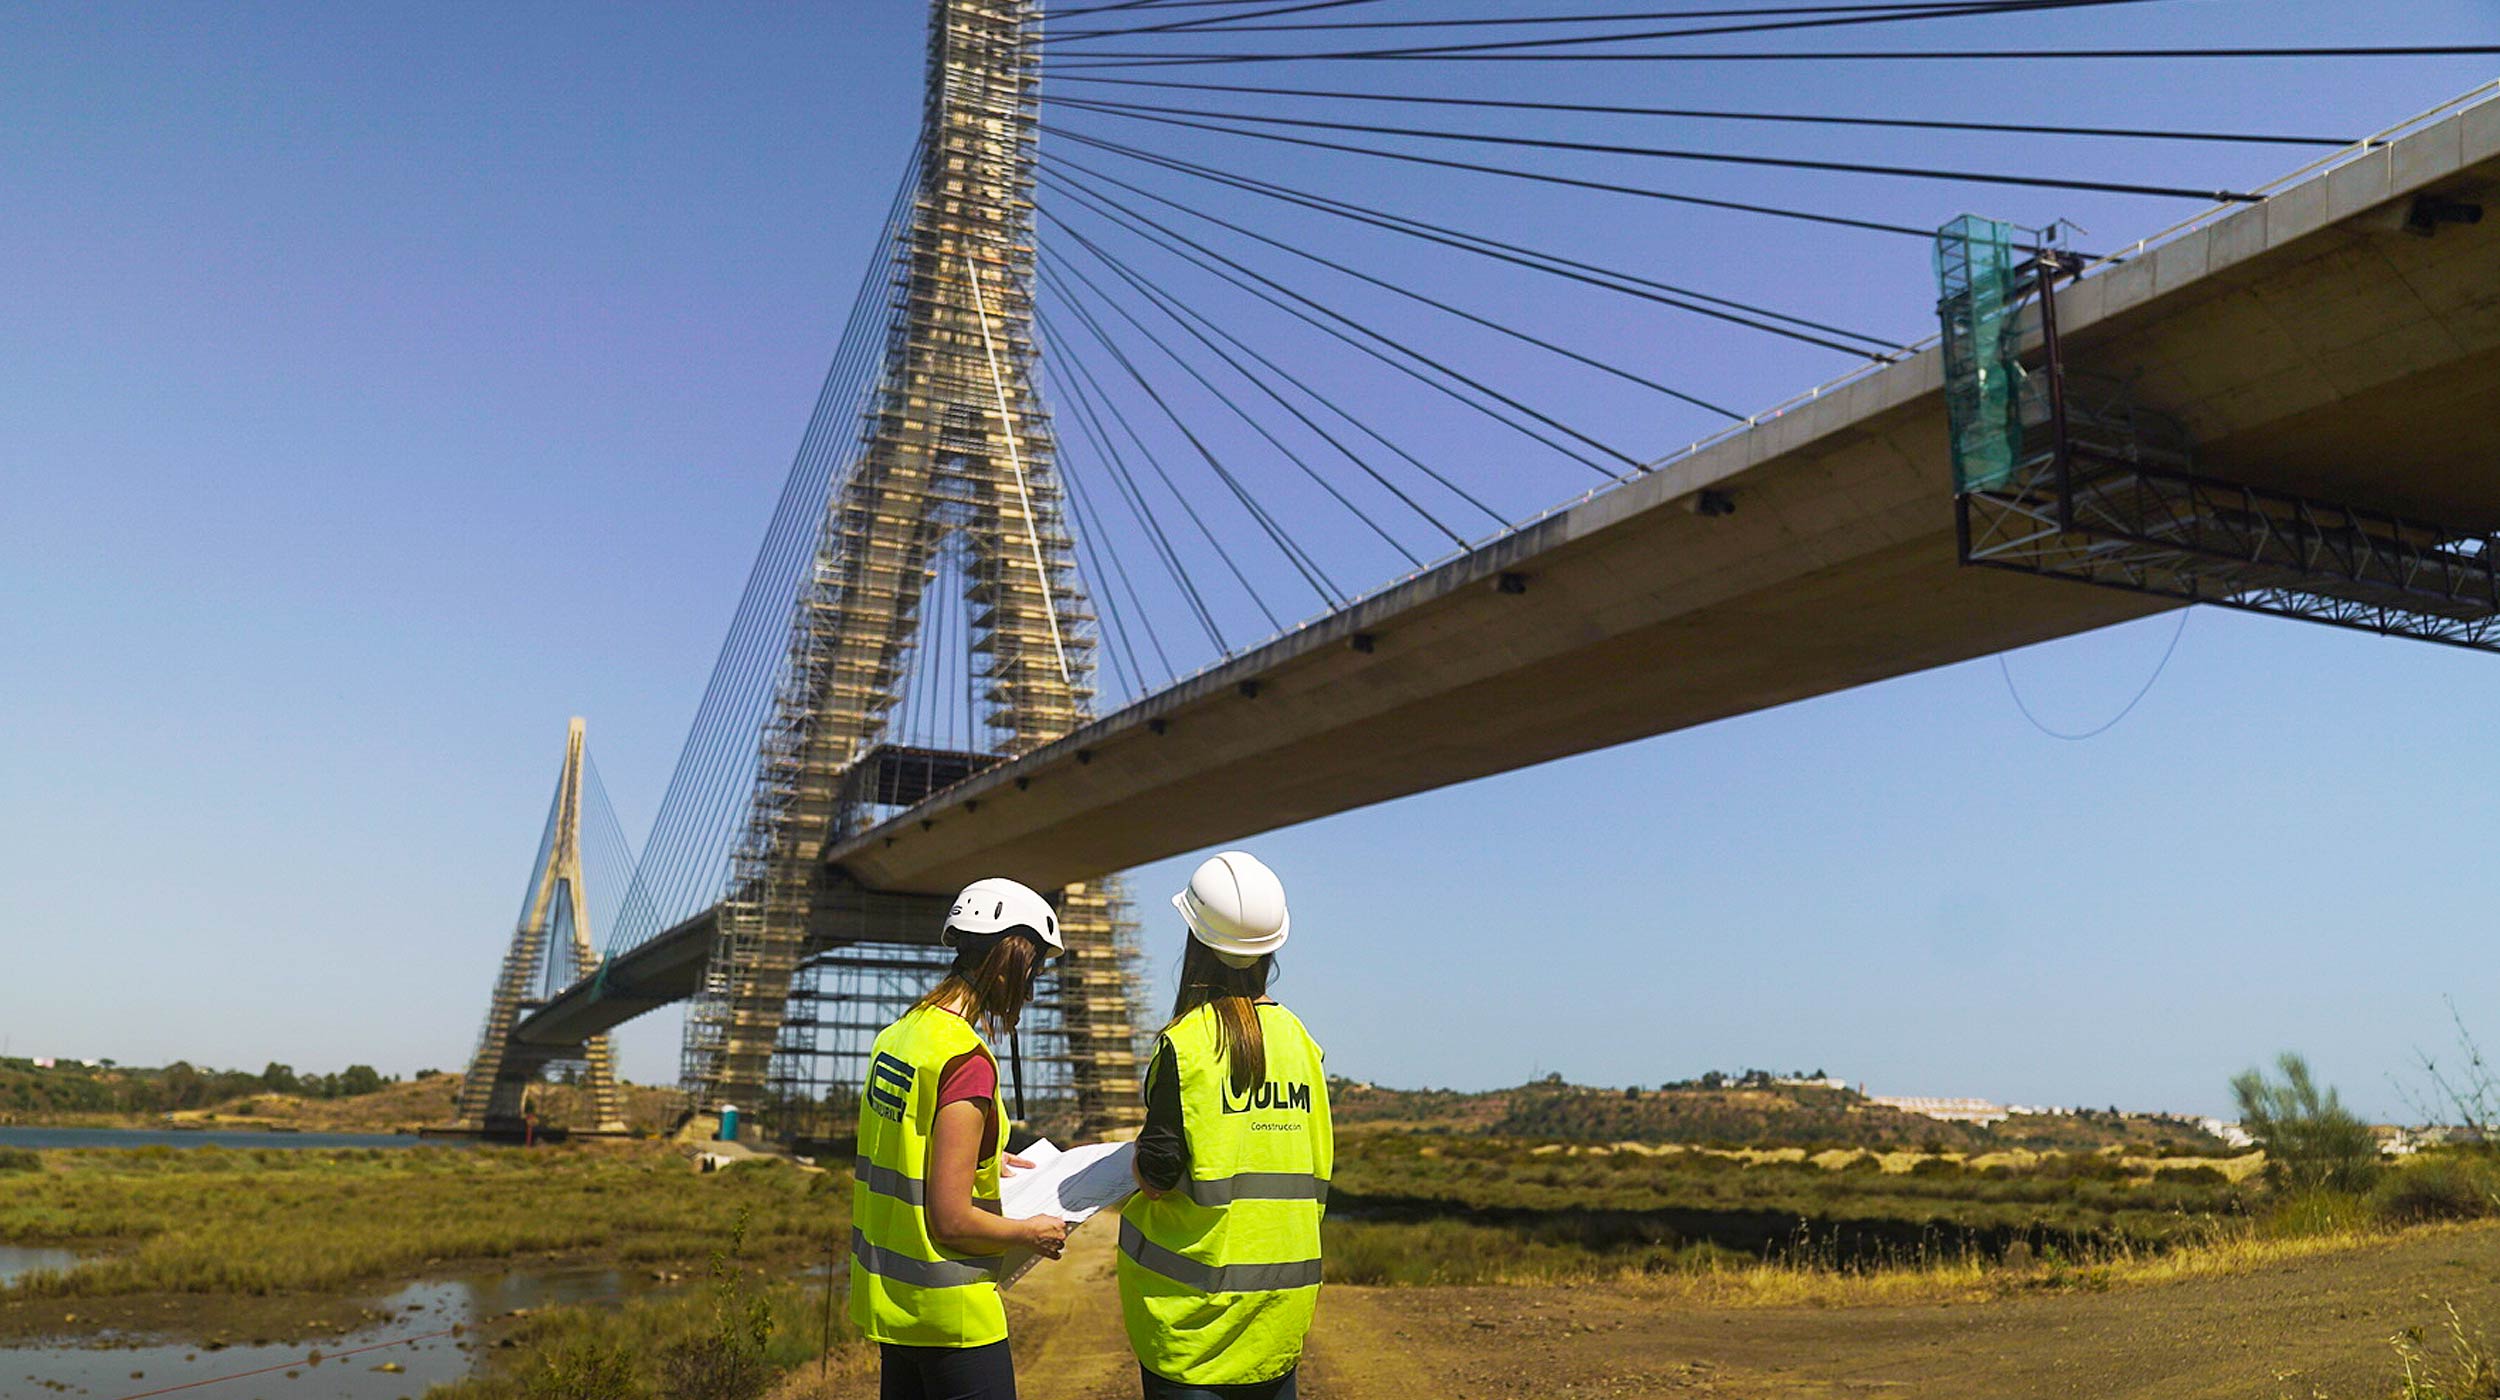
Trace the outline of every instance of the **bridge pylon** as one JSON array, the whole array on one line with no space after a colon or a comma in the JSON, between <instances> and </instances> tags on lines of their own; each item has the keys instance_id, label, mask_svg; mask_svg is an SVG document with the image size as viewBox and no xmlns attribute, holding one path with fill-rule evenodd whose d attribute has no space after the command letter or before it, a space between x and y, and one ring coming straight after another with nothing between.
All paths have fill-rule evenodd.
<instances>
[{"instance_id":1,"label":"bridge pylon","mask_svg":"<svg viewBox=\"0 0 2500 1400\"><path fill-rule=\"evenodd\" d=\"M545 1070L547 1058L513 1042L513 1025L533 1002L551 960L565 953L571 980L596 974L600 959L594 942L581 854L582 799L585 776L585 721L579 717L570 720L564 762L530 889L501 968L479 1044L462 1082L457 1111L462 1125L489 1133L516 1132L523 1124L528 1091ZM584 1043L582 1086L590 1101L592 1125L601 1131L623 1131L626 1127L609 1038L598 1034Z\"/></svg>"},{"instance_id":2,"label":"bridge pylon","mask_svg":"<svg viewBox=\"0 0 2500 1400\"><path fill-rule=\"evenodd\" d=\"M933 981L945 958L932 947L940 914L879 920L840 908L821 863L828 842L869 825L873 811L1060 738L1091 716L1095 628L1063 514L1050 419L1035 385L1033 185L1040 73L1036 0L932 0L916 202L893 265L893 306L880 382L850 469L835 484L793 616L786 667L763 730L749 820L737 844L705 974L688 1013L681 1076L698 1112L734 1104L785 1141L847 1134L867 1037ZM1119 884L1106 878L1056 892L1070 952L1025 1031L1025 1059L1055 1117L1084 1132L1140 1121L1129 928ZM963 641L986 740L962 752L897 748L889 726L913 670L923 603L950 546L969 617Z\"/></svg>"}]
</instances>

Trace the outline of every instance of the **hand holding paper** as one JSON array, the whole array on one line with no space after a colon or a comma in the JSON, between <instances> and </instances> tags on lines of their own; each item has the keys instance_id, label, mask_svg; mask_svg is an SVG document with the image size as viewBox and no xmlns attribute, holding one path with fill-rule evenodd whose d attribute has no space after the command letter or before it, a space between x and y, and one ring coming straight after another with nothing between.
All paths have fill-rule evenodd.
<instances>
[{"instance_id":1,"label":"hand holding paper","mask_svg":"<svg viewBox=\"0 0 2500 1400\"><path fill-rule=\"evenodd\" d=\"M1021 1156L1032 1165L1002 1178L1002 1215L1011 1220L1053 1217L1065 1221L1068 1233L1101 1210L1119 1205L1135 1190L1133 1143L1095 1143L1064 1152L1044 1139L1029 1146ZM1002 1285L1014 1281L1040 1257L1030 1250L1012 1250L1002 1273Z\"/></svg>"}]
</instances>

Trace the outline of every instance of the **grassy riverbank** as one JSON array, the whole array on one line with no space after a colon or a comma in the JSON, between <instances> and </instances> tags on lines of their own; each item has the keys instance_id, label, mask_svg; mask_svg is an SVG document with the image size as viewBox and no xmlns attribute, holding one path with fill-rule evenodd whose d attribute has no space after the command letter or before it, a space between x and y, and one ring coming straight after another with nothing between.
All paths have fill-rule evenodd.
<instances>
[{"instance_id":1,"label":"grassy riverbank","mask_svg":"<svg viewBox=\"0 0 2500 1400\"><path fill-rule=\"evenodd\" d=\"M751 1220L748 1257L765 1261L821 1256L826 1241L847 1233L848 1181L770 1163L738 1167L716 1177L697 1176L680 1156L655 1146L604 1144L527 1152L499 1149L282 1150L142 1149L43 1152L36 1169L0 1175L0 1241L93 1250L96 1256L65 1272L31 1274L0 1297L91 1298L135 1294L248 1295L330 1292L524 1257L692 1267L721 1245L742 1213Z\"/></svg>"}]
</instances>

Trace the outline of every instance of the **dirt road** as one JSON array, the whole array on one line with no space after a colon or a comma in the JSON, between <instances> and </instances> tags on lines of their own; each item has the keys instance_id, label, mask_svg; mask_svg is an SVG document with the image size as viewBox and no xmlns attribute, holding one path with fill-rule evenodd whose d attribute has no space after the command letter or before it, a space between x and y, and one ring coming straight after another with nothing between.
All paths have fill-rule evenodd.
<instances>
[{"instance_id":1,"label":"dirt road","mask_svg":"<svg viewBox=\"0 0 2500 1400\"><path fill-rule=\"evenodd\" d=\"M1037 1267L1008 1290L1010 1337L1017 1366L1020 1394L1027 1400L1133 1400L1139 1389L1134 1359L1123 1332L1113 1271L1118 1219L1106 1214L1076 1231L1062 1260ZM771 1400L866 1400L879 1392L875 1349L862 1346L850 1352L827 1380L803 1368Z\"/></svg>"},{"instance_id":2,"label":"dirt road","mask_svg":"<svg viewBox=\"0 0 2500 1400\"><path fill-rule=\"evenodd\" d=\"M2388 1245L2297 1261L2230 1278L1954 1305L1696 1310L1601 1287L1327 1288L1304 1370L1303 1394L1317 1400L1504 1400L1514 1397L1708 1396L1736 1400L1904 1395L1924 1400L2315 1400L2375 1400L2389 1391L2396 1368L2388 1337L2409 1326L2438 1334L2448 1302L2500 1329L2500 1224L2420 1234ZM1021 1390L1031 1400L1108 1400L1137 1393L1109 1270L1114 1231L1100 1222L1079 1234L1066 1261L1028 1277L1009 1295ZM785 1400L846 1400L875 1393L873 1365L827 1388L785 1392Z\"/></svg>"}]
</instances>

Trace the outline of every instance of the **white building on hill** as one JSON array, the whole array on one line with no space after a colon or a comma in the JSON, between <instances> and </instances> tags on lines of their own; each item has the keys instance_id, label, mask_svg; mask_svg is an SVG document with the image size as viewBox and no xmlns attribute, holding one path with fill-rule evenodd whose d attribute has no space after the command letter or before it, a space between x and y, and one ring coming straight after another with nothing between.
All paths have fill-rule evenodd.
<instances>
[{"instance_id":1,"label":"white building on hill","mask_svg":"<svg viewBox=\"0 0 2500 1400\"><path fill-rule=\"evenodd\" d=\"M1872 1104L1943 1121L1967 1123L1984 1127L2003 1121L2010 1116L2009 1110L2003 1106L1978 1098L1870 1095L1867 1100Z\"/></svg>"}]
</instances>

